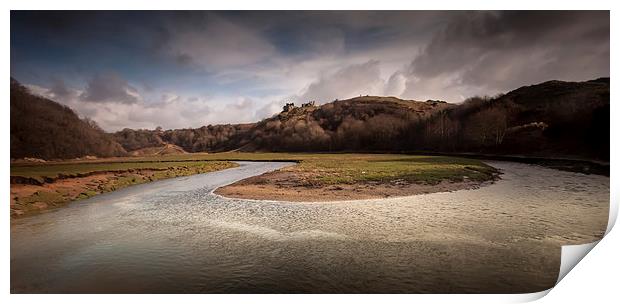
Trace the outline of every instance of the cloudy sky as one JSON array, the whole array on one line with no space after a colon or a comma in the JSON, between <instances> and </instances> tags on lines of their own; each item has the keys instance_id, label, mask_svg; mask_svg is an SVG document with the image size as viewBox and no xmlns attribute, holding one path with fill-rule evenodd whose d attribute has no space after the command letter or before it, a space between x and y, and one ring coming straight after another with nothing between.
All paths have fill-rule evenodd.
<instances>
[{"instance_id":1,"label":"cloudy sky","mask_svg":"<svg viewBox=\"0 0 620 304\"><path fill-rule=\"evenodd\" d=\"M387 95L416 100L439 99L457 103L473 95L489 95L548 80L584 80L610 76L609 13L592 11L485 12L415 12L131 12L23 12L11 11L11 76L27 86L34 92L70 106L81 116L92 118L109 132L125 128L179 128L221 123L253 122L278 112L286 101L301 102L315 100L320 103L362 95Z\"/></svg>"}]
</instances>

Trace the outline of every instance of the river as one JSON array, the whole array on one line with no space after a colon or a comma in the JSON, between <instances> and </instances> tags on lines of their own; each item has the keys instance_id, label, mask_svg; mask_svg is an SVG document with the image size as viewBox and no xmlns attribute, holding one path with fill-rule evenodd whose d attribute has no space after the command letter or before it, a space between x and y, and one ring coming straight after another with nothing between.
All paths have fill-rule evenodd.
<instances>
[{"instance_id":1,"label":"river","mask_svg":"<svg viewBox=\"0 0 620 304\"><path fill-rule=\"evenodd\" d=\"M609 178L555 170L527 164L488 161L503 172L500 181L477 189L386 199L324 203L295 203L226 199L210 193L217 187L292 164L271 162L241 162L239 167L216 172L172 179L134 186L73 203L65 207L34 216L11 220L11 292L16 293L305 293L461 293L536 292L552 287L558 277L561 245L588 243L600 239L606 230L609 207Z\"/></svg>"}]
</instances>

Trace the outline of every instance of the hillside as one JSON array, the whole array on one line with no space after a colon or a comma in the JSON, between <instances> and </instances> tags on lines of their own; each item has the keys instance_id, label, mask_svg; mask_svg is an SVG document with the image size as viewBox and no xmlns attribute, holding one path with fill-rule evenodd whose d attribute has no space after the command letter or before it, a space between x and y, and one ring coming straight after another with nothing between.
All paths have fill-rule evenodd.
<instances>
[{"instance_id":1,"label":"hillside","mask_svg":"<svg viewBox=\"0 0 620 304\"><path fill-rule=\"evenodd\" d=\"M11 159L30 157L44 159L66 159L87 156L96 156L101 157L126 155L125 149L109 135L102 131L93 121L80 119L72 109L45 98L31 94L28 90L16 81L11 79L10 113Z\"/></svg>"},{"instance_id":2,"label":"hillside","mask_svg":"<svg viewBox=\"0 0 620 304\"><path fill-rule=\"evenodd\" d=\"M211 125L193 129L193 128L169 130L143 130L145 129L133 130L127 128L112 134L113 138L123 146L128 151L134 151L139 149L160 147L166 144L173 144L180 147L185 151L190 152L205 152L233 150L237 148L237 142L232 139L238 137L254 127L255 124L227 124L225 125Z\"/></svg>"},{"instance_id":3,"label":"hillside","mask_svg":"<svg viewBox=\"0 0 620 304\"><path fill-rule=\"evenodd\" d=\"M402 149L404 143L399 140L399 136L411 123L424 120L440 111L454 107L454 105L439 101L422 101L404 100L392 97L365 96L344 100L339 100L319 106L310 105L292 108L277 115L259 122L253 129L237 138L238 145L242 150L297 151L365 151Z\"/></svg>"},{"instance_id":4,"label":"hillside","mask_svg":"<svg viewBox=\"0 0 620 304\"><path fill-rule=\"evenodd\" d=\"M159 130L137 130L125 129L112 135L129 151L147 147L161 147L162 142L175 144L190 152L241 150L246 151L330 151L353 150L392 150L395 146L393 138L413 122L423 120L439 110L450 108L454 105L439 101L428 101L424 102L400 99L391 97L366 96L336 101L319 106L312 105L288 106L280 113L254 124L212 125L195 129Z\"/></svg>"},{"instance_id":5,"label":"hillside","mask_svg":"<svg viewBox=\"0 0 620 304\"><path fill-rule=\"evenodd\" d=\"M531 138L530 142L538 141L536 148L543 154L555 154L609 160L610 146L610 78L601 78L600 79L583 82L565 82L553 81L534 86L526 87L513 91L506 95L502 101L507 104L513 103L528 110L524 111L517 111L517 115L510 121L512 129L507 130L511 132L507 137L506 146L513 149L534 148L532 144L523 143L523 133L516 132L515 128L533 122L542 122L549 126L537 137Z\"/></svg>"},{"instance_id":6,"label":"hillside","mask_svg":"<svg viewBox=\"0 0 620 304\"><path fill-rule=\"evenodd\" d=\"M143 148L131 151L130 156L155 156L170 155L187 154L187 152L180 147L172 144L164 144L161 146L155 147L151 147Z\"/></svg>"},{"instance_id":7,"label":"hillside","mask_svg":"<svg viewBox=\"0 0 620 304\"><path fill-rule=\"evenodd\" d=\"M318 105L310 103L299 106L288 104L280 113L256 123L242 124L211 125L194 129L158 130L135 130L127 129L107 135L93 121L80 119L71 109L45 98L33 95L15 81L11 81L11 158L29 157L46 159L83 157L89 155L101 157L126 155L128 150L134 155L161 153L214 152L235 150L248 151L398 151L417 151L577 158L609 161L610 110L609 77L583 82L550 81L520 88L495 97L472 97L460 104L451 104L440 101L422 101L404 100L393 97L365 96Z\"/></svg>"},{"instance_id":8,"label":"hillside","mask_svg":"<svg viewBox=\"0 0 620 304\"><path fill-rule=\"evenodd\" d=\"M609 160L610 110L609 77L596 80L581 82L550 81L535 85L522 87L494 98L471 98L458 106L439 113L428 120L417 124L410 129L405 140L409 142L412 149L418 150L523 155L531 156L581 158L603 160Z\"/></svg>"},{"instance_id":9,"label":"hillside","mask_svg":"<svg viewBox=\"0 0 620 304\"><path fill-rule=\"evenodd\" d=\"M239 150L251 151L419 151L457 153L483 153L487 154L579 158L602 160L609 160L609 77L583 82L550 81L520 88L496 97L472 97L460 104L451 104L440 101L422 101L404 100L393 97L366 96L343 100L338 100L319 106L308 104L300 106L287 105L281 113L253 124L221 125L211 125L195 129L161 130L125 130L115 133L114 137L128 150L160 146L164 143L175 144L190 152Z\"/></svg>"}]
</instances>

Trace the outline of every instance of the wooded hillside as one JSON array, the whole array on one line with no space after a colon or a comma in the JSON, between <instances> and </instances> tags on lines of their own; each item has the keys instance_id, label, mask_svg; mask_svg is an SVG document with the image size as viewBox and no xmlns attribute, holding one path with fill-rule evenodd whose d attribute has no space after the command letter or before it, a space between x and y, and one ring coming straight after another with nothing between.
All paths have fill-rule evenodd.
<instances>
[{"instance_id":1,"label":"wooded hillside","mask_svg":"<svg viewBox=\"0 0 620 304\"><path fill-rule=\"evenodd\" d=\"M74 111L67 107L48 99L32 94L16 81L11 79L10 113L11 158L31 157L45 159L64 159L88 156L108 157L126 155L125 149L108 134L98 127L94 121L87 119L80 119Z\"/></svg>"}]
</instances>

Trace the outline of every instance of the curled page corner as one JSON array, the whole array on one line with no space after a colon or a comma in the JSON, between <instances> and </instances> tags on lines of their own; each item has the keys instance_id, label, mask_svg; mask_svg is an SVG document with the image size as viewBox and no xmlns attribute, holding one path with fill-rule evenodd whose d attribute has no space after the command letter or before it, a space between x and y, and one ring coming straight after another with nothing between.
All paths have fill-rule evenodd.
<instances>
[{"instance_id":1,"label":"curled page corner","mask_svg":"<svg viewBox=\"0 0 620 304\"><path fill-rule=\"evenodd\" d=\"M553 287L539 292L515 295L514 302L522 303L535 301L544 297L574 268L589 252L592 248L593 249L600 241L585 244L573 245L566 245L561 247L561 263L557 281Z\"/></svg>"},{"instance_id":2,"label":"curled page corner","mask_svg":"<svg viewBox=\"0 0 620 304\"><path fill-rule=\"evenodd\" d=\"M591 249L593 249L601 240L594 242L585 244L573 245L568 245L562 246L561 251L561 263L558 278L556 285L579 263Z\"/></svg>"},{"instance_id":3,"label":"curled page corner","mask_svg":"<svg viewBox=\"0 0 620 304\"><path fill-rule=\"evenodd\" d=\"M600 240L590 243L575 245L564 245L561 249L561 263L558 278L556 285L586 256L600 241ZM606 235L610 232L614 225L618 214L618 205L615 199L610 200L609 216L608 223L605 234Z\"/></svg>"},{"instance_id":4,"label":"curled page corner","mask_svg":"<svg viewBox=\"0 0 620 304\"><path fill-rule=\"evenodd\" d=\"M613 198L615 197L611 197L610 202L609 216L607 228L605 234L605 235L609 233L614 226L618 215L618 206L617 201Z\"/></svg>"},{"instance_id":5,"label":"curled page corner","mask_svg":"<svg viewBox=\"0 0 620 304\"><path fill-rule=\"evenodd\" d=\"M617 219L619 207L617 201L612 196L610 199L609 215L607 227L605 233L601 239L597 241L585 244L571 245L565 245L561 247L561 263L557 281L556 281L555 286L547 290L535 293L524 295L523 300L528 302L536 300L541 298L548 294L590 251L612 230Z\"/></svg>"},{"instance_id":6,"label":"curled page corner","mask_svg":"<svg viewBox=\"0 0 620 304\"><path fill-rule=\"evenodd\" d=\"M512 298L511 299L510 303L526 303L535 301L540 299L546 296L553 288L554 287L538 292L523 294L517 294Z\"/></svg>"}]
</instances>

